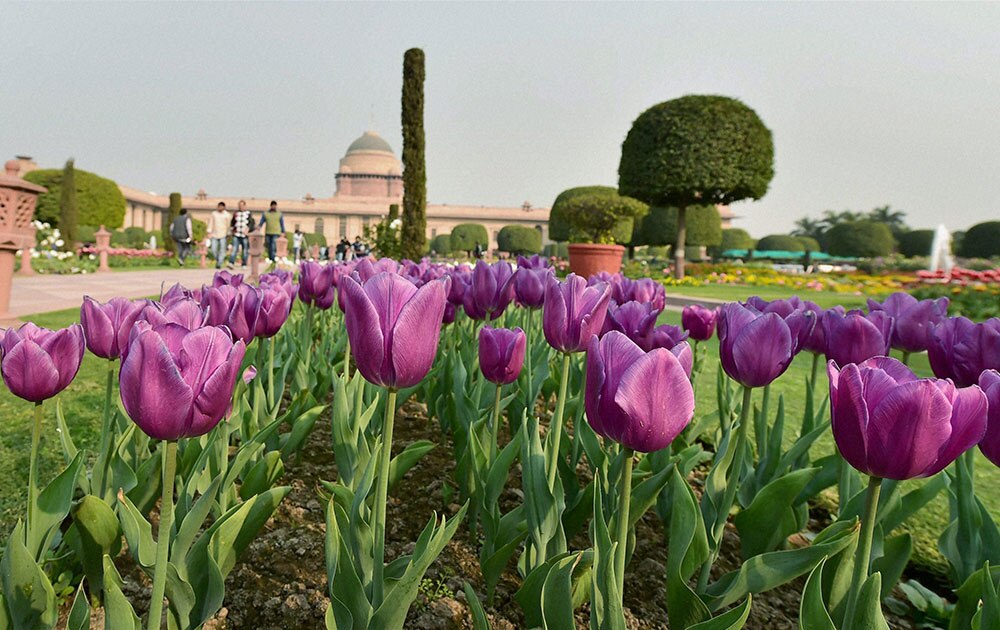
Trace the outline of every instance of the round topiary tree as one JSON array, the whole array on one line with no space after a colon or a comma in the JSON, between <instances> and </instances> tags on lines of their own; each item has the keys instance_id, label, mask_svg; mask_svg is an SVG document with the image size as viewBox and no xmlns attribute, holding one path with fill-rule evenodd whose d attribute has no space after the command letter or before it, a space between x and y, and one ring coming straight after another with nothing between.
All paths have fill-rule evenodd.
<instances>
[{"instance_id":1,"label":"round topiary tree","mask_svg":"<svg viewBox=\"0 0 1000 630\"><path fill-rule=\"evenodd\" d=\"M497 238L498 250L515 255L529 255L538 254L542 248L542 239L541 234L537 229L520 225L507 225L500 229Z\"/></svg>"},{"instance_id":2,"label":"round topiary tree","mask_svg":"<svg viewBox=\"0 0 1000 630\"><path fill-rule=\"evenodd\" d=\"M806 248L798 237L780 234L766 236L760 239L757 243L756 249L763 251L805 251Z\"/></svg>"},{"instance_id":3,"label":"round topiary tree","mask_svg":"<svg viewBox=\"0 0 1000 630\"><path fill-rule=\"evenodd\" d=\"M677 208L652 207L646 215L641 218L637 233L638 245L663 246L674 246L677 242L679 212ZM713 204L708 206L693 206L688 208L686 214L686 245L703 246L718 246L722 241L721 218L717 209Z\"/></svg>"},{"instance_id":4,"label":"round topiary tree","mask_svg":"<svg viewBox=\"0 0 1000 630\"><path fill-rule=\"evenodd\" d=\"M722 251L733 249L750 249L755 247L756 242L747 231L741 228L731 228L722 230L721 244L718 248Z\"/></svg>"},{"instance_id":5,"label":"round topiary tree","mask_svg":"<svg viewBox=\"0 0 1000 630\"><path fill-rule=\"evenodd\" d=\"M759 199L765 194L774 173L773 164L774 147L771 133L752 109L736 99L709 95L689 95L653 106L636 119L623 144L619 172L619 192L646 202L652 206L672 206L678 208L678 227L675 248L675 277L682 278L684 274L684 247L686 239L686 211L689 206L701 204L726 204L745 199Z\"/></svg>"},{"instance_id":6,"label":"round topiary tree","mask_svg":"<svg viewBox=\"0 0 1000 630\"><path fill-rule=\"evenodd\" d=\"M930 256L934 235L934 230L926 229L903 232L898 238L899 251L904 256L909 257Z\"/></svg>"},{"instance_id":7,"label":"round topiary tree","mask_svg":"<svg viewBox=\"0 0 1000 630\"><path fill-rule=\"evenodd\" d=\"M126 207L126 201L120 189L114 181L74 167L74 186L76 190L77 220L79 225L97 226L104 225L109 231L123 226ZM60 215L60 203L64 169L38 169L25 174L24 179L47 188L47 192L40 195L36 204L35 219L56 226Z\"/></svg>"},{"instance_id":8,"label":"round topiary tree","mask_svg":"<svg viewBox=\"0 0 1000 630\"><path fill-rule=\"evenodd\" d=\"M818 252L822 250L822 248L818 240L809 236L794 236L802 245L805 251L814 252Z\"/></svg>"},{"instance_id":9,"label":"round topiary tree","mask_svg":"<svg viewBox=\"0 0 1000 630\"><path fill-rule=\"evenodd\" d=\"M440 255L447 255L453 251L451 235L446 233L437 235L430 241L430 250Z\"/></svg>"},{"instance_id":10,"label":"round topiary tree","mask_svg":"<svg viewBox=\"0 0 1000 630\"><path fill-rule=\"evenodd\" d=\"M557 241L568 241L574 243L626 244L632 240L634 218L647 210L647 205L633 198L620 195L615 188L604 186L588 186L569 189L560 193L553 204L549 221L549 237Z\"/></svg>"},{"instance_id":11,"label":"round topiary tree","mask_svg":"<svg viewBox=\"0 0 1000 630\"><path fill-rule=\"evenodd\" d=\"M826 236L828 253L835 256L874 257L888 255L892 253L895 243L890 229L886 224L869 220L840 223L827 230Z\"/></svg>"},{"instance_id":12,"label":"round topiary tree","mask_svg":"<svg viewBox=\"0 0 1000 630\"><path fill-rule=\"evenodd\" d=\"M450 235L451 247L451 251L462 251L470 253L474 250L477 243L487 249L489 245L489 236L487 230L483 225L474 223L465 223L454 226Z\"/></svg>"},{"instance_id":13,"label":"round topiary tree","mask_svg":"<svg viewBox=\"0 0 1000 630\"><path fill-rule=\"evenodd\" d=\"M1000 255L1000 221L989 221L974 225L967 230L961 240L960 255L967 258L989 258Z\"/></svg>"}]
</instances>

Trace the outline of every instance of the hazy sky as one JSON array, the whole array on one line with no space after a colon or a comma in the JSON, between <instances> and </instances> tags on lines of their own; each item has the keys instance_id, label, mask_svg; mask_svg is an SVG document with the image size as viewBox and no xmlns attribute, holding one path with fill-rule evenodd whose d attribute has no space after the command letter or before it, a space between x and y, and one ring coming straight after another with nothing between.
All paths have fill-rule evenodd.
<instances>
[{"instance_id":1,"label":"hazy sky","mask_svg":"<svg viewBox=\"0 0 1000 630\"><path fill-rule=\"evenodd\" d=\"M3 4L0 16L4 60L0 65L0 159L28 153L44 166L58 167L71 155L80 167L150 191L293 198L332 195L338 161L352 140L372 125L399 153L402 52L417 45L427 54L426 121L429 200L438 203L549 205L560 190L577 185L616 184L621 144L634 118L650 105L689 93L715 93L738 97L755 109L773 133L776 147L775 177L761 202L738 204L739 224L758 236L789 229L796 218L828 209L866 210L885 203L907 212L911 225L930 228L940 222L955 230L1000 215L1000 4L425 4Z\"/></svg>"}]
</instances>

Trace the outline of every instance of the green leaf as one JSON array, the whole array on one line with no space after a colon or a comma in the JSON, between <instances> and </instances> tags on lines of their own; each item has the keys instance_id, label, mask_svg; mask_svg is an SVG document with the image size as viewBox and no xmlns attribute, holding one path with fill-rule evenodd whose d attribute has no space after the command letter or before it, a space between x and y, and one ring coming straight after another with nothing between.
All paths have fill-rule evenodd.
<instances>
[{"instance_id":1,"label":"green leaf","mask_svg":"<svg viewBox=\"0 0 1000 630\"><path fill-rule=\"evenodd\" d=\"M622 604L622 594L619 588L619 578L615 564L615 552L618 543L612 542L608 525L604 516L602 492L599 483L593 483L595 490L593 504L594 518L592 524L593 559L590 626L592 630L625 630L625 620Z\"/></svg>"},{"instance_id":2,"label":"green leaf","mask_svg":"<svg viewBox=\"0 0 1000 630\"><path fill-rule=\"evenodd\" d=\"M463 584L463 589L472 614L473 630L491 630L491 626L489 622L481 602L469 582L465 581Z\"/></svg>"},{"instance_id":3,"label":"green leaf","mask_svg":"<svg viewBox=\"0 0 1000 630\"><path fill-rule=\"evenodd\" d=\"M171 544L170 556L177 562L182 562L202 527L215 502L215 497L222 482L221 474L214 479L205 493L201 495L188 512L177 528L177 532Z\"/></svg>"},{"instance_id":4,"label":"green leaf","mask_svg":"<svg viewBox=\"0 0 1000 630\"><path fill-rule=\"evenodd\" d=\"M752 596L748 596L744 602L738 606L712 619L691 626L688 630L739 630L744 627L750 612L752 603Z\"/></svg>"},{"instance_id":5,"label":"green leaf","mask_svg":"<svg viewBox=\"0 0 1000 630\"><path fill-rule=\"evenodd\" d=\"M31 530L27 532L27 548L34 558L41 560L49 547L59 527L71 509L73 495L82 464L82 453L77 453L70 465L65 469L42 490L36 500Z\"/></svg>"},{"instance_id":6,"label":"green leaf","mask_svg":"<svg viewBox=\"0 0 1000 630\"><path fill-rule=\"evenodd\" d=\"M425 455L435 448L436 444L427 440L419 440L410 444L401 452L391 459L389 467L389 486L390 488L400 481L407 472Z\"/></svg>"},{"instance_id":7,"label":"green leaf","mask_svg":"<svg viewBox=\"0 0 1000 630\"><path fill-rule=\"evenodd\" d=\"M872 572L878 572L885 577L882 582L881 600L889 597L893 588L900 579L912 552L913 545L911 535L906 532L902 534L884 539L882 555L873 561Z\"/></svg>"},{"instance_id":8,"label":"green leaf","mask_svg":"<svg viewBox=\"0 0 1000 630\"><path fill-rule=\"evenodd\" d=\"M704 602L688 585L689 580L709 556L708 542L704 522L698 509L693 492L676 467L673 467L671 490L674 500L669 529L666 584L668 617L673 627L685 628L710 618L710 612Z\"/></svg>"},{"instance_id":9,"label":"green leaf","mask_svg":"<svg viewBox=\"0 0 1000 630\"><path fill-rule=\"evenodd\" d=\"M73 510L73 536L67 533L66 540L74 550L84 568L92 592L95 596L103 591L103 559L105 555L116 556L120 550L121 530L114 510L101 499L93 495L86 495L76 505Z\"/></svg>"},{"instance_id":10,"label":"green leaf","mask_svg":"<svg viewBox=\"0 0 1000 630\"><path fill-rule=\"evenodd\" d=\"M279 451L269 451L253 465L245 477L239 491L240 498L244 501L271 488L284 475L284 465Z\"/></svg>"},{"instance_id":11,"label":"green leaf","mask_svg":"<svg viewBox=\"0 0 1000 630\"><path fill-rule=\"evenodd\" d=\"M281 447L281 453L284 458L288 457L299 450L323 411L326 409L326 405L318 405L306 411L289 423L292 425L292 431L283 437L283 443Z\"/></svg>"},{"instance_id":12,"label":"green leaf","mask_svg":"<svg viewBox=\"0 0 1000 630\"><path fill-rule=\"evenodd\" d=\"M129 628L133 630L141 630L141 624L130 603L121 590L123 583L110 557L105 556L103 560L104 572L105 604L105 630L125 630Z\"/></svg>"},{"instance_id":13,"label":"green leaf","mask_svg":"<svg viewBox=\"0 0 1000 630\"><path fill-rule=\"evenodd\" d=\"M543 628L547 630L575 630L576 626L572 607L573 595L572 579L574 569L581 557L582 553L575 553L556 561L550 569L542 586L539 603L542 612Z\"/></svg>"},{"instance_id":14,"label":"green leaf","mask_svg":"<svg viewBox=\"0 0 1000 630\"><path fill-rule=\"evenodd\" d=\"M749 506L735 517L733 521L740 534L741 549L744 560L763 553L779 548L789 536L796 531L794 527L782 526L790 520L794 523L792 508L797 496L820 469L808 468L791 472L770 482L758 492Z\"/></svg>"},{"instance_id":15,"label":"green leaf","mask_svg":"<svg viewBox=\"0 0 1000 630\"><path fill-rule=\"evenodd\" d=\"M823 570L828 558L824 558L811 572L803 590L800 606L799 619L800 630L837 630L826 608L823 598Z\"/></svg>"},{"instance_id":16,"label":"green leaf","mask_svg":"<svg viewBox=\"0 0 1000 630\"><path fill-rule=\"evenodd\" d=\"M53 587L45 573L24 544L25 533L23 524L19 521L8 538L6 550L0 565L4 599L10 619L15 629L28 628L53 628L58 620L58 610Z\"/></svg>"},{"instance_id":17,"label":"green leaf","mask_svg":"<svg viewBox=\"0 0 1000 630\"><path fill-rule=\"evenodd\" d=\"M144 570L148 575L152 575L152 570L155 565L156 553L156 545L151 532L151 525L124 494L120 494L117 510L124 535L128 544L129 551L133 558Z\"/></svg>"},{"instance_id":18,"label":"green leaf","mask_svg":"<svg viewBox=\"0 0 1000 630\"><path fill-rule=\"evenodd\" d=\"M90 608L86 594L84 590L84 581L82 580L75 594L72 606L68 615L66 630L90 630ZM103 580L103 569L102 571L102 582Z\"/></svg>"},{"instance_id":19,"label":"green leaf","mask_svg":"<svg viewBox=\"0 0 1000 630\"><path fill-rule=\"evenodd\" d=\"M859 594L852 627L867 630L890 630L884 618L881 607L881 575L876 572L867 579Z\"/></svg>"},{"instance_id":20,"label":"green leaf","mask_svg":"<svg viewBox=\"0 0 1000 630\"><path fill-rule=\"evenodd\" d=\"M672 477L671 467L667 466L656 472L634 486L630 499L629 510L629 523L630 527L635 525L650 507L655 504L659 495L668 484ZM633 475L634 480L639 475Z\"/></svg>"},{"instance_id":21,"label":"green leaf","mask_svg":"<svg viewBox=\"0 0 1000 630\"><path fill-rule=\"evenodd\" d=\"M1000 566L996 567L988 565L974 573L956 590L957 599L950 623L949 630L965 630L973 627L973 619L980 609L980 602L985 599L987 589L995 588L1000 579Z\"/></svg>"},{"instance_id":22,"label":"green leaf","mask_svg":"<svg viewBox=\"0 0 1000 630\"><path fill-rule=\"evenodd\" d=\"M61 400L57 396L56 401L56 415L59 438L67 466L73 462L79 452L73 440L62 411ZM86 474L86 470L81 468L77 483L83 493L90 494L90 481Z\"/></svg>"}]
</instances>

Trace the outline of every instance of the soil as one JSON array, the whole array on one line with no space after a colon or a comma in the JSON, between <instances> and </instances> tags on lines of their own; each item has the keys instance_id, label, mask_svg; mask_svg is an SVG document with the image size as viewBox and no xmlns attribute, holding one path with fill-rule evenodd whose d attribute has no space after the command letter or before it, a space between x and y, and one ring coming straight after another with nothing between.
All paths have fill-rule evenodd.
<instances>
[{"instance_id":1,"label":"soil","mask_svg":"<svg viewBox=\"0 0 1000 630\"><path fill-rule=\"evenodd\" d=\"M328 603L324 553L324 507L319 498L320 480L336 480L328 423L319 421L298 457L286 463L284 483L293 488L229 575L223 609L205 627L210 630L251 629L257 630L323 628ZM422 404L407 402L395 424L394 451L423 438L440 444L415 465L391 492L387 509L387 561L412 550L414 542L434 512L452 515L459 509L452 480L454 460L450 441L443 437L437 423L428 419ZM420 630L472 629L472 621L462 584L467 580L485 601L477 553L466 525L462 523L452 541L427 571L419 594L408 615L405 628ZM626 574L624 605L629 630L668 629L665 592L666 542L662 526L650 510L638 524L637 547ZM803 579L754 597L747 628L774 630L796 629ZM494 605L485 609L495 630L511 630L524 627L523 615L513 597L521 582L512 560L496 590ZM151 583L125 553L116 560L125 583L124 590L141 617L147 610ZM722 551L712 577L740 566L739 539L731 527L726 531ZM520 501L519 471L516 467L501 503L505 511ZM588 628L589 611L586 605L576 615L578 629ZM809 529L822 529L828 517L819 510ZM891 628L912 629L910 621L889 617ZM586 536L571 542L571 549L586 546Z\"/></svg>"}]
</instances>

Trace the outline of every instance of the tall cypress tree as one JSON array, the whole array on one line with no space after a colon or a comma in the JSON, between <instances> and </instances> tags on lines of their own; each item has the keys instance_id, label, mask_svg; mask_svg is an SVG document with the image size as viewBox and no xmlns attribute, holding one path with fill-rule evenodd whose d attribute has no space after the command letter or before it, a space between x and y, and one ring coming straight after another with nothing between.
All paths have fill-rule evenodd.
<instances>
[{"instance_id":1,"label":"tall cypress tree","mask_svg":"<svg viewBox=\"0 0 1000 630\"><path fill-rule=\"evenodd\" d=\"M74 160L71 158L65 163L61 185L60 212L58 226L66 251L73 251L77 240L78 210L75 177Z\"/></svg>"},{"instance_id":2,"label":"tall cypress tree","mask_svg":"<svg viewBox=\"0 0 1000 630\"><path fill-rule=\"evenodd\" d=\"M165 214L161 232L162 240L162 248L171 252L176 252L176 244L170 234L170 228L175 218L179 216L182 205L181 193L174 192L169 194L169 206L167 214Z\"/></svg>"},{"instance_id":3,"label":"tall cypress tree","mask_svg":"<svg viewBox=\"0 0 1000 630\"><path fill-rule=\"evenodd\" d=\"M401 236L401 252L404 257L417 260L424 254L426 237L426 184L425 137L423 120L424 98L425 60L424 53L419 47L405 51L404 58L402 98L402 125L403 145L402 154L404 191Z\"/></svg>"}]
</instances>

